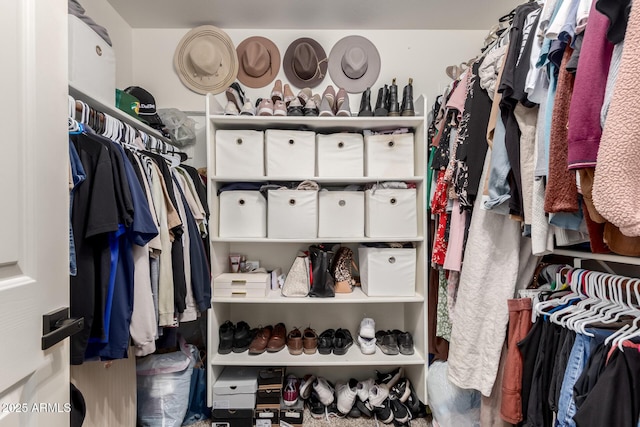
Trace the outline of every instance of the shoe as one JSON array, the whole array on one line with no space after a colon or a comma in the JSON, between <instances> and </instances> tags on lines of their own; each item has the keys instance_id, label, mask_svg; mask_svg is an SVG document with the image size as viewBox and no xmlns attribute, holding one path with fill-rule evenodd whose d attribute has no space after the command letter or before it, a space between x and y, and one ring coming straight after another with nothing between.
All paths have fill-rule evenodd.
<instances>
[{"instance_id":1,"label":"shoe","mask_svg":"<svg viewBox=\"0 0 640 427\"><path fill-rule=\"evenodd\" d=\"M219 337L218 354L230 354L233 348L233 344L234 332L235 332L233 323L230 321L225 321L219 328Z\"/></svg>"},{"instance_id":2,"label":"shoe","mask_svg":"<svg viewBox=\"0 0 640 427\"><path fill-rule=\"evenodd\" d=\"M337 105L337 109L336 116L345 117L351 117L351 113L348 94L347 96L346 94L345 97L341 99L338 97L336 101ZM340 96L339 94L336 96Z\"/></svg>"},{"instance_id":3,"label":"shoe","mask_svg":"<svg viewBox=\"0 0 640 427\"><path fill-rule=\"evenodd\" d=\"M342 108L345 101L346 100L348 104L348 100L349 98L348 94L344 88L339 88L338 91L335 96L335 103L334 108L336 115L340 115L339 112ZM344 110L348 111L350 116L350 110L347 105L344 109Z\"/></svg>"},{"instance_id":4,"label":"shoe","mask_svg":"<svg viewBox=\"0 0 640 427\"><path fill-rule=\"evenodd\" d=\"M387 400L389 396L389 389L386 384L382 383L383 384L374 384L369 390L369 394L368 401L372 407L382 406L385 400Z\"/></svg>"},{"instance_id":5,"label":"shoe","mask_svg":"<svg viewBox=\"0 0 640 427\"><path fill-rule=\"evenodd\" d=\"M325 409L326 407L320 400L317 393L314 390L310 395L306 402L310 412L313 418L320 419L324 418L325 414Z\"/></svg>"},{"instance_id":6,"label":"shoe","mask_svg":"<svg viewBox=\"0 0 640 427\"><path fill-rule=\"evenodd\" d=\"M388 116L399 116L400 114L398 99L397 87L396 83L396 79L394 77L392 84L389 88L388 101Z\"/></svg>"},{"instance_id":7,"label":"shoe","mask_svg":"<svg viewBox=\"0 0 640 427\"><path fill-rule=\"evenodd\" d=\"M304 88L302 89L301 89L297 96L301 104L304 105L310 100L312 96L312 92L310 88Z\"/></svg>"},{"instance_id":8,"label":"shoe","mask_svg":"<svg viewBox=\"0 0 640 427\"><path fill-rule=\"evenodd\" d=\"M283 389L283 401L286 406L292 406L296 404L298 400L299 394L299 383L298 378L293 375L289 375L286 380L286 384Z\"/></svg>"},{"instance_id":9,"label":"shoe","mask_svg":"<svg viewBox=\"0 0 640 427\"><path fill-rule=\"evenodd\" d=\"M279 100L275 102L273 115L276 116L287 116L287 109L284 101Z\"/></svg>"},{"instance_id":10,"label":"shoe","mask_svg":"<svg viewBox=\"0 0 640 427\"><path fill-rule=\"evenodd\" d=\"M349 330L345 329L338 329L335 333L334 337L333 352L336 355L345 355L350 347L353 345L353 339Z\"/></svg>"},{"instance_id":11,"label":"shoe","mask_svg":"<svg viewBox=\"0 0 640 427\"><path fill-rule=\"evenodd\" d=\"M393 414L393 418L394 422L397 422L401 424L408 422L412 418L409 410L403 403L398 400L389 399L391 410Z\"/></svg>"},{"instance_id":12,"label":"shoe","mask_svg":"<svg viewBox=\"0 0 640 427\"><path fill-rule=\"evenodd\" d=\"M371 339L376 337L375 327L375 323L374 319L364 317L361 322L359 332L359 336Z\"/></svg>"},{"instance_id":13,"label":"shoe","mask_svg":"<svg viewBox=\"0 0 640 427\"><path fill-rule=\"evenodd\" d=\"M257 108L257 115L260 116L272 116L273 114L273 102L269 99L262 99L260 103Z\"/></svg>"},{"instance_id":14,"label":"shoe","mask_svg":"<svg viewBox=\"0 0 640 427\"><path fill-rule=\"evenodd\" d=\"M283 92L282 83L279 79L275 81L274 86L271 92L271 99L274 104L277 101L282 101L283 99Z\"/></svg>"},{"instance_id":15,"label":"shoe","mask_svg":"<svg viewBox=\"0 0 640 427\"><path fill-rule=\"evenodd\" d=\"M292 329L287 336L287 340L286 345L287 343L288 350L291 355L301 355L303 352L303 345L302 332L297 328Z\"/></svg>"},{"instance_id":16,"label":"shoe","mask_svg":"<svg viewBox=\"0 0 640 427\"><path fill-rule=\"evenodd\" d=\"M370 88L367 88L362 94L359 112L357 116L367 116L365 117L373 116L373 111L371 110L370 97Z\"/></svg>"},{"instance_id":17,"label":"shoe","mask_svg":"<svg viewBox=\"0 0 640 427\"><path fill-rule=\"evenodd\" d=\"M303 333L302 342L303 350L305 354L315 354L317 350L318 344L318 336L314 329L306 328Z\"/></svg>"},{"instance_id":18,"label":"shoe","mask_svg":"<svg viewBox=\"0 0 640 427\"><path fill-rule=\"evenodd\" d=\"M362 415L368 417L372 417L373 413L372 409L368 407L366 403L358 399L356 402L355 406Z\"/></svg>"},{"instance_id":19,"label":"shoe","mask_svg":"<svg viewBox=\"0 0 640 427\"><path fill-rule=\"evenodd\" d=\"M413 418L421 418L426 416L426 405L420 401L418 396L414 388L413 389L413 384L409 384L409 396L405 402L406 407L407 406L411 413Z\"/></svg>"},{"instance_id":20,"label":"shoe","mask_svg":"<svg viewBox=\"0 0 640 427\"><path fill-rule=\"evenodd\" d=\"M228 101L226 106L225 107L224 111L224 115L228 115L235 116L239 115L239 111L234 102L230 101Z\"/></svg>"},{"instance_id":21,"label":"shoe","mask_svg":"<svg viewBox=\"0 0 640 427\"><path fill-rule=\"evenodd\" d=\"M414 354L414 342L412 336L409 332L402 332L397 335L397 343L399 348L399 352L404 355L410 355Z\"/></svg>"},{"instance_id":22,"label":"shoe","mask_svg":"<svg viewBox=\"0 0 640 427\"><path fill-rule=\"evenodd\" d=\"M370 355L375 354L376 350L376 342L375 338L365 338L361 336L358 336L357 341L358 339L358 344L363 355Z\"/></svg>"},{"instance_id":23,"label":"shoe","mask_svg":"<svg viewBox=\"0 0 640 427\"><path fill-rule=\"evenodd\" d=\"M408 85L405 86L403 90L403 97L401 107L401 116L414 116L415 114L413 99L413 89L412 85L413 79L409 77Z\"/></svg>"},{"instance_id":24,"label":"shoe","mask_svg":"<svg viewBox=\"0 0 640 427\"><path fill-rule=\"evenodd\" d=\"M233 353L241 353L248 350L253 338L251 334L251 328L245 321L241 321L236 324L233 339Z\"/></svg>"},{"instance_id":25,"label":"shoe","mask_svg":"<svg viewBox=\"0 0 640 427\"><path fill-rule=\"evenodd\" d=\"M333 116L334 116L334 113L329 100L327 96L323 97L320 105L319 114L320 117Z\"/></svg>"},{"instance_id":26,"label":"shoe","mask_svg":"<svg viewBox=\"0 0 640 427\"><path fill-rule=\"evenodd\" d=\"M327 99L329 103L329 106L333 114L331 115L335 115L336 109L336 94L335 90L332 85L328 85L323 93L322 98L322 100Z\"/></svg>"},{"instance_id":27,"label":"shoe","mask_svg":"<svg viewBox=\"0 0 640 427\"><path fill-rule=\"evenodd\" d=\"M356 266L353 260L353 251L349 248L345 246L339 248L334 257L331 267L331 272L334 279L336 292L346 292L344 293L352 292L353 288L356 284L356 282L351 273L352 266Z\"/></svg>"},{"instance_id":28,"label":"shoe","mask_svg":"<svg viewBox=\"0 0 640 427\"><path fill-rule=\"evenodd\" d=\"M369 399L369 392L371 388L375 385L375 381L372 377L368 379L363 381L358 382L356 386L356 392L358 397L360 401L365 402Z\"/></svg>"},{"instance_id":29,"label":"shoe","mask_svg":"<svg viewBox=\"0 0 640 427\"><path fill-rule=\"evenodd\" d=\"M334 400L331 404L327 405L326 411L326 415L329 419L329 417L338 418L343 418L346 416L340 412L337 406L337 399L334 399Z\"/></svg>"},{"instance_id":30,"label":"shoe","mask_svg":"<svg viewBox=\"0 0 640 427\"><path fill-rule=\"evenodd\" d=\"M271 353L280 351L285 348L286 342L286 336L287 334L285 325L283 323L279 323L274 326L273 331L267 345L266 350Z\"/></svg>"},{"instance_id":31,"label":"shoe","mask_svg":"<svg viewBox=\"0 0 640 427\"><path fill-rule=\"evenodd\" d=\"M359 418L363 415L361 411L358 409L357 404L354 404L354 405L347 415L350 418Z\"/></svg>"},{"instance_id":32,"label":"shoe","mask_svg":"<svg viewBox=\"0 0 640 427\"><path fill-rule=\"evenodd\" d=\"M372 409L375 415L379 421L385 424L389 424L393 421L394 417L391 407L389 399L385 399L378 405L374 405Z\"/></svg>"},{"instance_id":33,"label":"shoe","mask_svg":"<svg viewBox=\"0 0 640 427\"><path fill-rule=\"evenodd\" d=\"M398 400L403 403L407 401L411 393L411 387L410 389L411 384L408 378L402 377L396 384L391 387L390 392L390 398L393 399Z\"/></svg>"},{"instance_id":34,"label":"shoe","mask_svg":"<svg viewBox=\"0 0 640 427\"><path fill-rule=\"evenodd\" d=\"M334 388L324 377L319 377L314 381L313 388L317 395L320 401L326 406L330 405L335 400L334 393Z\"/></svg>"},{"instance_id":35,"label":"shoe","mask_svg":"<svg viewBox=\"0 0 640 427\"><path fill-rule=\"evenodd\" d=\"M252 341L249 348L249 354L255 355L264 353L266 349L272 333L273 328L270 324L269 326L259 329L256 335Z\"/></svg>"},{"instance_id":36,"label":"shoe","mask_svg":"<svg viewBox=\"0 0 640 427\"><path fill-rule=\"evenodd\" d=\"M245 94L238 82L234 82L226 89L225 93L227 100L233 102L238 110L240 110L246 101L245 98Z\"/></svg>"},{"instance_id":37,"label":"shoe","mask_svg":"<svg viewBox=\"0 0 640 427\"><path fill-rule=\"evenodd\" d=\"M346 415L350 412L354 405L357 395L356 389L358 382L356 379L351 378L347 383L343 382L339 382L336 384L337 404L337 408L342 414Z\"/></svg>"},{"instance_id":38,"label":"shoe","mask_svg":"<svg viewBox=\"0 0 640 427\"><path fill-rule=\"evenodd\" d=\"M314 116L318 116L319 112L318 110L318 106L313 98L310 98L306 103L303 110L304 116L308 116L312 117Z\"/></svg>"},{"instance_id":39,"label":"shoe","mask_svg":"<svg viewBox=\"0 0 640 427\"><path fill-rule=\"evenodd\" d=\"M288 105L287 110L287 115L290 116L304 116L303 107L298 98L293 99Z\"/></svg>"},{"instance_id":40,"label":"shoe","mask_svg":"<svg viewBox=\"0 0 640 427\"><path fill-rule=\"evenodd\" d=\"M256 109L254 105L249 98L245 98L245 102L240 112L240 115L247 116L255 116L256 114Z\"/></svg>"},{"instance_id":41,"label":"shoe","mask_svg":"<svg viewBox=\"0 0 640 427\"><path fill-rule=\"evenodd\" d=\"M376 384L385 384L389 387L393 387L404 375L404 371L403 367L399 367L387 373L383 373L376 371L376 378L377 376Z\"/></svg>"},{"instance_id":42,"label":"shoe","mask_svg":"<svg viewBox=\"0 0 640 427\"><path fill-rule=\"evenodd\" d=\"M301 382L299 389L299 395L304 401L310 397L316 377L313 375L305 375Z\"/></svg>"},{"instance_id":43,"label":"shoe","mask_svg":"<svg viewBox=\"0 0 640 427\"><path fill-rule=\"evenodd\" d=\"M376 104L374 114L376 116L388 116L387 104L388 92L388 88L385 83L384 87L380 88L378 92Z\"/></svg>"},{"instance_id":44,"label":"shoe","mask_svg":"<svg viewBox=\"0 0 640 427\"><path fill-rule=\"evenodd\" d=\"M384 354L391 355L395 355L399 354L399 350L396 337L394 334L389 331L377 331L376 334L376 344L381 350Z\"/></svg>"},{"instance_id":45,"label":"shoe","mask_svg":"<svg viewBox=\"0 0 640 427\"><path fill-rule=\"evenodd\" d=\"M320 354L326 355L331 353L333 349L334 343L334 336L336 331L333 329L328 329L321 333L318 338L318 342L317 349Z\"/></svg>"},{"instance_id":46,"label":"shoe","mask_svg":"<svg viewBox=\"0 0 640 427\"><path fill-rule=\"evenodd\" d=\"M285 84L284 86L283 97L283 102L284 100L286 106L288 106L293 100L297 98L293 93L291 89L289 84Z\"/></svg>"}]
</instances>

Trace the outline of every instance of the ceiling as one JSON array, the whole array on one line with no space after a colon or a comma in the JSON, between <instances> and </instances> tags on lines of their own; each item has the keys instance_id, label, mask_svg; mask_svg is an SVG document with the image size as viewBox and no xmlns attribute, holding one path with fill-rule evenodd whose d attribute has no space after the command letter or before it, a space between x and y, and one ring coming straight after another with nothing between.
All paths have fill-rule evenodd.
<instances>
[{"instance_id":1,"label":"ceiling","mask_svg":"<svg viewBox=\"0 0 640 427\"><path fill-rule=\"evenodd\" d=\"M132 28L191 28L205 23L228 29L433 29L451 29L482 30L490 28L500 16L507 13L525 0L299 0L107 0Z\"/></svg>"}]
</instances>

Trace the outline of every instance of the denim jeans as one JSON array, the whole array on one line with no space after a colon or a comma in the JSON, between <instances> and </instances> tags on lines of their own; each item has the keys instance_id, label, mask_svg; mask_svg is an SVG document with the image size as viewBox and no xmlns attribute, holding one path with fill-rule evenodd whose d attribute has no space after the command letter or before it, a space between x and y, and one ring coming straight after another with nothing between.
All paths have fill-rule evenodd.
<instances>
[{"instance_id":1,"label":"denim jeans","mask_svg":"<svg viewBox=\"0 0 640 427\"><path fill-rule=\"evenodd\" d=\"M565 372L561 390L557 416L556 427L575 427L577 423L572 419L576 412L576 407L573 395L573 389L575 384L585 367L591 351L591 338L585 335L577 334L569 358Z\"/></svg>"},{"instance_id":2,"label":"denim jeans","mask_svg":"<svg viewBox=\"0 0 640 427\"><path fill-rule=\"evenodd\" d=\"M70 275L74 276L77 274L77 270L75 246L74 236L72 224L72 216L74 193L79 184L83 182L86 178L86 174L83 167L79 156L76 149L71 140L69 140L69 156L73 186L70 190L69 199L70 199L69 212L69 249L70 271Z\"/></svg>"}]
</instances>

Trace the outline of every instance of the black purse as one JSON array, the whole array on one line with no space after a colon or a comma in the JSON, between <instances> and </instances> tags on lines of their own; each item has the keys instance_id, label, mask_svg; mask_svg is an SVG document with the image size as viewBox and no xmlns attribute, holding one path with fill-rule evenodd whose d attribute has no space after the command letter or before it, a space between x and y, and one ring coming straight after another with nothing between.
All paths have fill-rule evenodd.
<instances>
[{"instance_id":1,"label":"black purse","mask_svg":"<svg viewBox=\"0 0 640 427\"><path fill-rule=\"evenodd\" d=\"M312 281L310 291L308 296L313 297L318 297L323 298L335 296L335 283L333 275L331 271L331 267L334 254L330 247L323 245L314 245L309 247L309 254L312 270Z\"/></svg>"}]
</instances>

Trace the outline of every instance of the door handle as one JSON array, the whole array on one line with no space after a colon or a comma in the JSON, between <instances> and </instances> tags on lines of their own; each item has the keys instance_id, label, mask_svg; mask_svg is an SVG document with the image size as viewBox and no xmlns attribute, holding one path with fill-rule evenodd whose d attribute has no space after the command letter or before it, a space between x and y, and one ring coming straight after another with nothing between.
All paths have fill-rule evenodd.
<instances>
[{"instance_id":1,"label":"door handle","mask_svg":"<svg viewBox=\"0 0 640 427\"><path fill-rule=\"evenodd\" d=\"M43 315L43 323L42 350L46 350L56 344L68 337L82 330L84 326L84 318L69 318L69 307L64 307Z\"/></svg>"}]
</instances>

